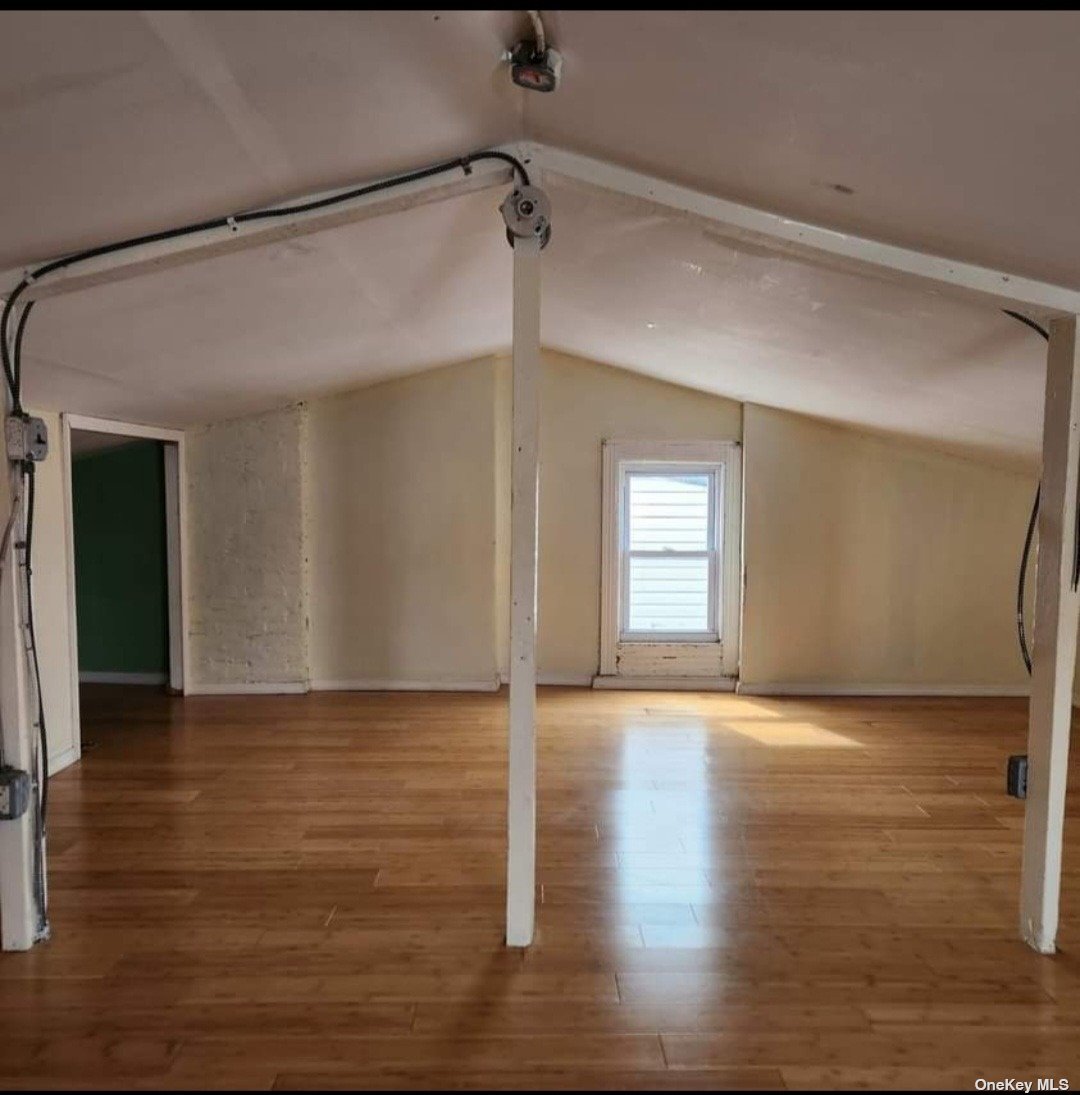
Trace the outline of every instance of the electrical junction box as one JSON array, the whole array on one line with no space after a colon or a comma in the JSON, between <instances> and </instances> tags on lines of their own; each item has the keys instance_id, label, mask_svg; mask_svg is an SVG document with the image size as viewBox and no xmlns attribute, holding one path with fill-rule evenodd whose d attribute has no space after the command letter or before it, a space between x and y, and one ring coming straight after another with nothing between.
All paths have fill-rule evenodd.
<instances>
[{"instance_id":1,"label":"electrical junction box","mask_svg":"<svg viewBox=\"0 0 1080 1095\"><path fill-rule=\"evenodd\" d=\"M536 43L526 40L518 43L510 54L511 77L514 83L526 89L544 92L552 92L557 88L561 74L562 58L558 51L550 47L541 52L537 51Z\"/></svg>"},{"instance_id":2,"label":"electrical junction box","mask_svg":"<svg viewBox=\"0 0 1080 1095\"><path fill-rule=\"evenodd\" d=\"M1014 755L1009 757L1007 768L1007 792L1010 796L1020 799L1026 799L1027 795L1028 767L1028 759L1026 755Z\"/></svg>"},{"instance_id":3,"label":"electrical junction box","mask_svg":"<svg viewBox=\"0 0 1080 1095\"><path fill-rule=\"evenodd\" d=\"M29 773L4 765L0 770L0 820L14 820L24 815L29 807L31 786Z\"/></svg>"},{"instance_id":4,"label":"electrical junction box","mask_svg":"<svg viewBox=\"0 0 1080 1095\"><path fill-rule=\"evenodd\" d=\"M48 432L45 422L40 418L21 415L12 415L7 418L5 424L5 438L8 459L14 461L28 461L39 462L44 460L48 453Z\"/></svg>"}]
</instances>

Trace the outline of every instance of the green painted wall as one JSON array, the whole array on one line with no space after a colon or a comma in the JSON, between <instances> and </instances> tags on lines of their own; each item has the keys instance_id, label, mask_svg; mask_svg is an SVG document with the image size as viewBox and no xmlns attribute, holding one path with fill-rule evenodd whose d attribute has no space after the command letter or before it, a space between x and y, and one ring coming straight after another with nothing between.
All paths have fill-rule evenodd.
<instances>
[{"instance_id":1,"label":"green painted wall","mask_svg":"<svg viewBox=\"0 0 1080 1095\"><path fill-rule=\"evenodd\" d=\"M164 514L164 460L162 443L147 440L73 459L72 475L79 665L80 671L147 673L166 673L168 664L167 565Z\"/></svg>"}]
</instances>

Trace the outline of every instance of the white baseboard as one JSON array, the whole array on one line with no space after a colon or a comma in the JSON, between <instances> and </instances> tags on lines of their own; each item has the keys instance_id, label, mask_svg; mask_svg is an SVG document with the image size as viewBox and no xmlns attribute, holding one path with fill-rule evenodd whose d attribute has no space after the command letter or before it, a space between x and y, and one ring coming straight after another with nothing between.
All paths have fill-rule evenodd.
<instances>
[{"instance_id":1,"label":"white baseboard","mask_svg":"<svg viewBox=\"0 0 1080 1095\"><path fill-rule=\"evenodd\" d=\"M494 677L484 680L410 680L388 679L338 680L314 680L310 685L312 691L431 691L492 692L497 691L499 686L498 679Z\"/></svg>"},{"instance_id":2,"label":"white baseboard","mask_svg":"<svg viewBox=\"0 0 1080 1095\"><path fill-rule=\"evenodd\" d=\"M736 691L736 681L732 678L652 677L603 676L592 677L591 684L593 689L604 690L637 690L715 692L730 693Z\"/></svg>"},{"instance_id":3,"label":"white baseboard","mask_svg":"<svg viewBox=\"0 0 1080 1095\"><path fill-rule=\"evenodd\" d=\"M106 683L144 685L165 685L168 681L168 675L164 672L150 673L107 671L79 671L79 683Z\"/></svg>"},{"instance_id":4,"label":"white baseboard","mask_svg":"<svg viewBox=\"0 0 1080 1095\"><path fill-rule=\"evenodd\" d=\"M79 746L73 746L58 754L49 758L49 773L50 777L58 773L80 759L81 755L81 750Z\"/></svg>"},{"instance_id":5,"label":"white baseboard","mask_svg":"<svg viewBox=\"0 0 1080 1095\"><path fill-rule=\"evenodd\" d=\"M498 690L498 681L494 678L484 680L410 680L388 679L338 680L316 680L309 682L270 682L226 684L193 684L187 688L187 695L300 694L315 691L415 691L493 692Z\"/></svg>"},{"instance_id":6,"label":"white baseboard","mask_svg":"<svg viewBox=\"0 0 1080 1095\"><path fill-rule=\"evenodd\" d=\"M773 696L884 696L941 697L1027 697L1030 689L1026 685L932 684L907 683L903 684L845 683L814 682L802 683L781 682L761 684L740 682L735 691L742 695Z\"/></svg>"},{"instance_id":7,"label":"white baseboard","mask_svg":"<svg viewBox=\"0 0 1080 1095\"><path fill-rule=\"evenodd\" d=\"M306 682L259 682L253 683L219 684L196 683L187 685L185 695L236 695L259 694L304 694L310 690Z\"/></svg>"},{"instance_id":8,"label":"white baseboard","mask_svg":"<svg viewBox=\"0 0 1080 1095\"><path fill-rule=\"evenodd\" d=\"M552 673L540 672L537 676L537 684L541 686L564 687L591 687L594 676L594 673ZM509 682L509 675L500 673L498 680L500 686L507 686Z\"/></svg>"},{"instance_id":9,"label":"white baseboard","mask_svg":"<svg viewBox=\"0 0 1080 1095\"><path fill-rule=\"evenodd\" d=\"M590 673L538 673L537 685L546 686L579 687L591 687L594 675Z\"/></svg>"}]
</instances>

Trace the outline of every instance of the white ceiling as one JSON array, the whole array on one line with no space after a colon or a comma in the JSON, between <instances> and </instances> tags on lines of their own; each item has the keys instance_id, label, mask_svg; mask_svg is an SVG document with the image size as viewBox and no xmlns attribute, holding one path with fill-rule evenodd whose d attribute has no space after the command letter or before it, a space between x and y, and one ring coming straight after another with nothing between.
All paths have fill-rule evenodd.
<instances>
[{"instance_id":1,"label":"white ceiling","mask_svg":"<svg viewBox=\"0 0 1080 1095\"><path fill-rule=\"evenodd\" d=\"M1080 11L843 11L561 12L552 14L553 36L566 55L566 86L555 95L526 102L530 137L647 170L713 193L794 217L971 262L1080 288L1080 218L1075 217L1075 181L1080 175L1080 80L1075 59Z\"/></svg>"},{"instance_id":2,"label":"white ceiling","mask_svg":"<svg viewBox=\"0 0 1080 1095\"><path fill-rule=\"evenodd\" d=\"M0 174L0 266L28 262L84 246L418 166L449 155L526 136L644 169L725 197L882 239L1080 287L1080 221L1073 212L1073 181L1080 176L1080 86L1072 55L1080 20L1075 13L552 12L544 16L565 59L563 88L547 97L512 88L498 57L526 25L523 12L112 12L5 12L0 17L0 141L13 168ZM556 232L545 262L544 339L553 346L708 390L1013 457L1034 453L1039 429L1043 348L1036 336L995 312L746 250L737 251L690 222L566 184L552 184ZM509 254L495 208L501 195L487 192L40 303L28 337L27 392L44 405L179 425L235 414L503 348L509 344Z\"/></svg>"},{"instance_id":3,"label":"white ceiling","mask_svg":"<svg viewBox=\"0 0 1080 1095\"><path fill-rule=\"evenodd\" d=\"M705 225L664 215L640 203L577 187L553 187L559 236L552 240L545 284L543 334L548 345L719 394L885 430L937 440L959 448L1022 457L1035 451L1042 417L1045 345L1034 333L999 312L880 280L805 264L719 238Z\"/></svg>"}]
</instances>

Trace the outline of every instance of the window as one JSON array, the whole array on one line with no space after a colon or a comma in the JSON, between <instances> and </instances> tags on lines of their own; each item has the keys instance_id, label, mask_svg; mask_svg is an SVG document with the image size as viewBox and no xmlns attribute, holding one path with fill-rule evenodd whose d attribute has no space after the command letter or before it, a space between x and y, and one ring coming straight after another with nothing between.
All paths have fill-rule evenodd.
<instances>
[{"instance_id":1,"label":"window","mask_svg":"<svg viewBox=\"0 0 1080 1095\"><path fill-rule=\"evenodd\" d=\"M621 505L622 547L621 555L622 585L620 639L664 637L669 640L714 640L718 637L716 605L717 555L717 494L720 477L716 468L669 470L652 465L624 470Z\"/></svg>"},{"instance_id":2,"label":"window","mask_svg":"<svg viewBox=\"0 0 1080 1095\"><path fill-rule=\"evenodd\" d=\"M741 483L738 444L731 442L610 442L604 443L601 677L734 677L737 672L740 582L739 533Z\"/></svg>"}]
</instances>

